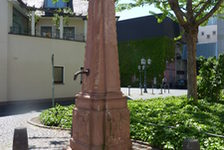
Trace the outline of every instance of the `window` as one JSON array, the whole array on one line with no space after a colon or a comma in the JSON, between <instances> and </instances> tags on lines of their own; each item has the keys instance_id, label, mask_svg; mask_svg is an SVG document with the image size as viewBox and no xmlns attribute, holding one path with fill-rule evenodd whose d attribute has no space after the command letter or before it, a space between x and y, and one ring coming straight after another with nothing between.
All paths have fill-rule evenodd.
<instances>
[{"instance_id":1,"label":"window","mask_svg":"<svg viewBox=\"0 0 224 150\"><path fill-rule=\"evenodd\" d=\"M52 37L52 27L46 26L42 26L41 29L41 36L44 37Z\"/></svg>"},{"instance_id":2,"label":"window","mask_svg":"<svg viewBox=\"0 0 224 150\"><path fill-rule=\"evenodd\" d=\"M207 36L207 39L211 38L210 37L209 33Z\"/></svg>"},{"instance_id":3,"label":"window","mask_svg":"<svg viewBox=\"0 0 224 150\"><path fill-rule=\"evenodd\" d=\"M28 18L21 13L15 8L13 8L13 21L12 19L13 26L11 27L11 31L12 33L21 34L28 34L29 32L29 22Z\"/></svg>"},{"instance_id":4,"label":"window","mask_svg":"<svg viewBox=\"0 0 224 150\"><path fill-rule=\"evenodd\" d=\"M181 70L179 70L175 72L179 75L184 75L185 72Z\"/></svg>"},{"instance_id":5,"label":"window","mask_svg":"<svg viewBox=\"0 0 224 150\"><path fill-rule=\"evenodd\" d=\"M201 32L202 37L204 34L204 32Z\"/></svg>"},{"instance_id":6,"label":"window","mask_svg":"<svg viewBox=\"0 0 224 150\"><path fill-rule=\"evenodd\" d=\"M63 8L67 7L67 3L65 2L62 1L64 0L57 0L59 1L55 3L51 0L45 0L44 6L46 7L44 8Z\"/></svg>"},{"instance_id":7,"label":"window","mask_svg":"<svg viewBox=\"0 0 224 150\"><path fill-rule=\"evenodd\" d=\"M64 39L72 40L75 40L75 28L73 27L64 27L64 37L63 35Z\"/></svg>"},{"instance_id":8,"label":"window","mask_svg":"<svg viewBox=\"0 0 224 150\"><path fill-rule=\"evenodd\" d=\"M216 35L216 31L213 31L213 35Z\"/></svg>"},{"instance_id":9,"label":"window","mask_svg":"<svg viewBox=\"0 0 224 150\"><path fill-rule=\"evenodd\" d=\"M64 82L64 67L60 66L55 66L54 69L54 83L57 84L63 84Z\"/></svg>"}]
</instances>

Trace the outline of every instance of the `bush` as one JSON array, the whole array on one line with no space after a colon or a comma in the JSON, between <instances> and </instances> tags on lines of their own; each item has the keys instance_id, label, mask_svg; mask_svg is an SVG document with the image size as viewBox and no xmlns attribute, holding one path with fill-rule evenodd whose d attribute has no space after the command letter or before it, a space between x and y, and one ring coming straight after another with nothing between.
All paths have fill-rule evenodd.
<instances>
[{"instance_id":1,"label":"bush","mask_svg":"<svg viewBox=\"0 0 224 150\"><path fill-rule=\"evenodd\" d=\"M72 114L74 106L75 105L66 106L68 107L62 106L61 106L57 104L55 107L48 109L42 112L40 116L41 123L48 126L56 126L64 128L71 128L72 122Z\"/></svg>"},{"instance_id":2,"label":"bush","mask_svg":"<svg viewBox=\"0 0 224 150\"><path fill-rule=\"evenodd\" d=\"M151 100L143 101L144 100L136 101L129 101L128 106L130 110L130 130L131 138L136 139L147 142L154 146L162 149L171 150L178 150L182 149L182 143L186 137L187 138L198 139L201 146L201 150L217 150L224 149L224 140L221 138L213 137L209 137L205 132L223 135L224 131L224 105L219 103L210 103L204 100L200 100L196 106L192 101L188 101L186 97L171 97L169 98L159 98Z\"/></svg>"},{"instance_id":3,"label":"bush","mask_svg":"<svg viewBox=\"0 0 224 150\"><path fill-rule=\"evenodd\" d=\"M128 107L130 111L130 134L132 139L144 141L149 143L154 146L162 149L171 150L178 150L182 149L182 143L185 138L190 138L199 140L201 146L201 150L220 150L224 149L224 139L219 137L211 137L205 133L207 132L209 133L223 135L224 131L224 101L220 99L219 103L211 103L205 100L199 100L196 105L191 101L187 100L186 96L180 97L159 98L147 100L142 100L128 101ZM72 128L72 112L74 105L66 107L61 106L57 105L56 108L52 108L45 111L41 113L42 122L47 125L57 125L63 128Z\"/></svg>"},{"instance_id":4,"label":"bush","mask_svg":"<svg viewBox=\"0 0 224 150\"><path fill-rule=\"evenodd\" d=\"M224 83L224 55L220 55L217 61L215 57L214 57L206 59L202 57L199 58L200 65L199 76L197 77L198 91L198 97L200 98L204 98L210 101L218 101L220 98Z\"/></svg>"}]
</instances>

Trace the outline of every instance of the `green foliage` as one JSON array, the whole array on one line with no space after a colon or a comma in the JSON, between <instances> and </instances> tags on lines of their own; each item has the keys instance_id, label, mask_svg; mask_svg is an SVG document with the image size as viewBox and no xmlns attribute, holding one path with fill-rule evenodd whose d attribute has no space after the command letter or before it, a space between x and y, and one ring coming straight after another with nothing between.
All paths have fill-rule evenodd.
<instances>
[{"instance_id":1,"label":"green foliage","mask_svg":"<svg viewBox=\"0 0 224 150\"><path fill-rule=\"evenodd\" d=\"M220 99L224 83L224 55L220 55L217 61L215 57L214 57L206 59L202 57L199 58L200 66L199 75L197 78L198 90L198 94L199 98L205 98L210 101L216 101Z\"/></svg>"},{"instance_id":2,"label":"green foliage","mask_svg":"<svg viewBox=\"0 0 224 150\"><path fill-rule=\"evenodd\" d=\"M193 0L134 0L130 2L132 3L126 4L121 4L121 7L118 7L118 10L127 9L138 6L155 4L154 5L162 12L162 15L157 15L158 21L159 22L161 22L165 17L169 17L174 20L177 21L182 28L184 32L186 39L185 39L188 46L188 51L196 52L196 48L194 46L192 47L188 45L196 45L196 39L198 31L198 27L203 24L207 22L209 18L216 14L221 14L222 11L223 13L224 0L208 0L210 1L197 0L191 1ZM188 90L188 97L192 97L195 100L197 100L196 76L194 72L196 68L196 58L195 54L193 53L194 55L190 55L190 53L188 53L188 65L192 63L192 69L187 71L188 77L189 83L188 88L192 88L192 90Z\"/></svg>"},{"instance_id":3,"label":"green foliage","mask_svg":"<svg viewBox=\"0 0 224 150\"><path fill-rule=\"evenodd\" d=\"M201 100L195 105L192 100L191 102L185 97L177 97L159 98L147 100L132 100L128 101L128 107L130 111L130 130L131 138L147 142L156 147L161 148L168 150L178 150L182 149L182 143L185 138L190 138L199 140L201 146L201 150L220 150L224 149L224 139L219 137L210 137L207 133L223 135L224 131L224 99L220 100L219 103L211 103L205 100ZM63 128L71 128L72 124L72 112L74 105L69 106L65 107L57 105L55 108L51 108L42 112L41 115L41 122L47 125L52 125L59 126Z\"/></svg>"},{"instance_id":4,"label":"green foliage","mask_svg":"<svg viewBox=\"0 0 224 150\"><path fill-rule=\"evenodd\" d=\"M56 27L59 28L60 20L60 15L63 14L63 23L64 25L68 25L69 21L69 16L73 15L73 12L71 8L65 8L61 9L57 9L55 13L54 12L54 17L52 19L53 22Z\"/></svg>"},{"instance_id":5,"label":"green foliage","mask_svg":"<svg viewBox=\"0 0 224 150\"><path fill-rule=\"evenodd\" d=\"M146 5L153 5L157 8L162 12L162 15L159 15L157 16L158 22L161 22L165 17L169 17L175 21L179 21L176 16L176 15L173 11L170 6L169 1L172 2L171 0L133 0L129 2L131 3L119 3L120 0L118 0L117 3L116 11L122 11L126 9L132 9L130 8ZM193 1L192 2L192 14L195 18L196 22L197 21L206 16L214 7L220 0L215 0L207 2L209 3L199 0L195 0ZM184 14L187 10L186 8L188 0L178 0L179 9L182 11L181 14L185 21L190 18L185 17L188 15ZM214 14L219 14L223 13L223 6L222 4ZM153 15L156 15L155 12L149 10L149 13ZM204 23L203 21L202 24L206 24L207 23L207 19Z\"/></svg>"},{"instance_id":6,"label":"green foliage","mask_svg":"<svg viewBox=\"0 0 224 150\"><path fill-rule=\"evenodd\" d=\"M53 3L57 3L59 1L57 0L52 0ZM64 0L62 1L68 3L70 0Z\"/></svg>"},{"instance_id":7,"label":"green foliage","mask_svg":"<svg viewBox=\"0 0 224 150\"><path fill-rule=\"evenodd\" d=\"M150 82L153 80L153 77L157 77L157 81L161 81L163 77L164 69L165 71L166 60L170 61L174 58L175 52L175 43L172 39L165 37L161 37L163 38L155 38L151 39L134 41L122 42L118 44L119 56L120 69L121 81L121 86L126 86L130 85L134 86L138 86L138 81L132 83L132 76L134 76L135 75L138 79L139 77L138 65L140 65L140 62L141 58L151 59L151 64L147 69L147 81Z\"/></svg>"},{"instance_id":8,"label":"green foliage","mask_svg":"<svg viewBox=\"0 0 224 150\"><path fill-rule=\"evenodd\" d=\"M67 107L64 107L57 104L55 107L48 109L42 112L40 116L41 123L48 126L56 126L64 128L71 128L72 122L72 114L74 106L75 105L71 105Z\"/></svg>"},{"instance_id":9,"label":"green foliage","mask_svg":"<svg viewBox=\"0 0 224 150\"><path fill-rule=\"evenodd\" d=\"M203 100L199 100L199 102L196 106L192 101L188 101L186 97L171 97L169 98L159 98L145 101L141 100L137 101L129 101L128 106L130 110L130 132L132 138L144 141L149 143L154 146L162 149L171 150L176 150L182 149L182 143L185 138L199 139L200 144L202 150L224 149L224 139L215 137L209 137L205 132L220 134L224 134L224 107L223 100L221 105L220 103L212 104Z\"/></svg>"}]
</instances>

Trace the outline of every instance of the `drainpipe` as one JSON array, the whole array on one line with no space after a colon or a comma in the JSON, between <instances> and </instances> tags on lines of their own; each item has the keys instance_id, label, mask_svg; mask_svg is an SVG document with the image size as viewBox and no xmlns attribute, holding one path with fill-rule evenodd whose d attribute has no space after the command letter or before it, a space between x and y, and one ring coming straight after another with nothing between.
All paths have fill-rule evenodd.
<instances>
[{"instance_id":1,"label":"drainpipe","mask_svg":"<svg viewBox=\"0 0 224 150\"><path fill-rule=\"evenodd\" d=\"M84 22L84 41L88 40L87 39L87 19L85 19Z\"/></svg>"},{"instance_id":2,"label":"drainpipe","mask_svg":"<svg viewBox=\"0 0 224 150\"><path fill-rule=\"evenodd\" d=\"M31 25L31 35L34 36L35 36L35 11L32 11Z\"/></svg>"},{"instance_id":3,"label":"drainpipe","mask_svg":"<svg viewBox=\"0 0 224 150\"><path fill-rule=\"evenodd\" d=\"M60 39L63 39L63 27L64 29L63 24L63 16L60 16L60 22L59 26L60 32Z\"/></svg>"}]
</instances>

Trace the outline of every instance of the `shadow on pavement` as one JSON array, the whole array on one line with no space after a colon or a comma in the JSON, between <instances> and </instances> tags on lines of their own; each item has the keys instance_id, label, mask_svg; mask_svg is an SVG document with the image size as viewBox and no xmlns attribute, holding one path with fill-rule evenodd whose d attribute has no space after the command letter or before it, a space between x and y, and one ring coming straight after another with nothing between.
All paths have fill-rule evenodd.
<instances>
[{"instance_id":1,"label":"shadow on pavement","mask_svg":"<svg viewBox=\"0 0 224 150\"><path fill-rule=\"evenodd\" d=\"M36 111L39 112L45 109L52 107L52 103L51 100L42 100L44 101L38 100L33 100L29 101L21 101L0 103L0 117L12 115L27 113L32 111ZM60 100L55 100L55 103L58 104L65 106L68 105L76 103L74 102L76 101L72 98L68 98L70 99Z\"/></svg>"},{"instance_id":2,"label":"shadow on pavement","mask_svg":"<svg viewBox=\"0 0 224 150\"><path fill-rule=\"evenodd\" d=\"M38 137L39 140L48 139L50 140L46 142L48 143L47 145L49 146L43 145L44 146L37 145L39 146L31 145L30 144L29 149L39 149L37 150L42 149L49 149L47 150L52 149L64 149L68 143L68 137L64 138L66 137L57 137L57 141L54 137ZM35 138L28 138L31 140L35 140ZM60 139L61 138L63 139Z\"/></svg>"}]
</instances>

